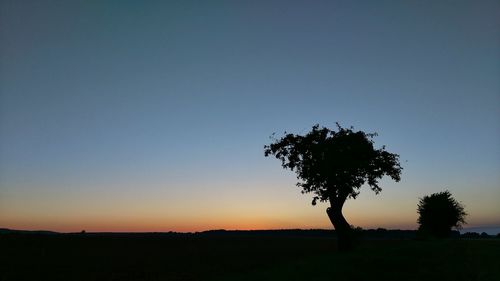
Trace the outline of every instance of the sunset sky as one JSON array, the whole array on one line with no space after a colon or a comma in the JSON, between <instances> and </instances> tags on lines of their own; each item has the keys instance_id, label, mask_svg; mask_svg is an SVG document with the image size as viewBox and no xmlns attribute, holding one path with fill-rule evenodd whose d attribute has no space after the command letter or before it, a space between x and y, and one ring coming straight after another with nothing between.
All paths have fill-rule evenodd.
<instances>
[{"instance_id":1,"label":"sunset sky","mask_svg":"<svg viewBox=\"0 0 500 281\"><path fill-rule=\"evenodd\" d=\"M194 231L214 229L332 228L325 212L326 204L311 205L311 195L301 195L294 173L282 169L278 160L264 157L263 145L270 143L271 133L305 133L315 124L334 128L335 122L369 132L378 132L376 146L386 145L388 151L400 154L403 171L399 184L384 178L379 196L364 186L358 199L347 201L344 213L351 224L365 228L416 228L416 207L419 197L447 189L466 206L468 226L500 226L500 1L107 1L31 1L1 0L0 5L0 228L41 229L60 231Z\"/></svg>"}]
</instances>

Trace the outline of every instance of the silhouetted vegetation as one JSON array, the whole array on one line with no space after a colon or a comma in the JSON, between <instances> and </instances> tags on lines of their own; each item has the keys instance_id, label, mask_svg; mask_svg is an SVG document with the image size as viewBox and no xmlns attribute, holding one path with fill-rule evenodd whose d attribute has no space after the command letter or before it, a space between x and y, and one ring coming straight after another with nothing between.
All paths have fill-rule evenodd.
<instances>
[{"instance_id":1,"label":"silhouetted vegetation","mask_svg":"<svg viewBox=\"0 0 500 281\"><path fill-rule=\"evenodd\" d=\"M476 232L465 232L467 233L463 233L460 237L462 238L469 239L485 239L496 238L500 238L500 233L496 235L491 235L485 232L480 233Z\"/></svg>"},{"instance_id":2,"label":"silhouetted vegetation","mask_svg":"<svg viewBox=\"0 0 500 281\"><path fill-rule=\"evenodd\" d=\"M337 131L315 125L310 132L305 135L285 134L285 136L264 147L266 157L272 155L281 161L283 168L295 171L299 181L296 185L302 188L302 193L314 193L312 204L315 205L317 201L330 202L330 206L326 211L338 235L338 244L340 250L350 250L353 246L353 230L341 212L345 202L349 198L356 198L362 185L367 183L376 194L381 191L378 181L386 174L396 181L400 180L401 168L398 155L386 151L384 146L379 149L375 149L373 139L377 133L367 133L360 131L355 132L352 128L344 128L337 124Z\"/></svg>"},{"instance_id":3,"label":"silhouetted vegetation","mask_svg":"<svg viewBox=\"0 0 500 281\"><path fill-rule=\"evenodd\" d=\"M419 215L418 222L420 226L419 229L425 235L431 235L440 238L450 237L452 227L460 228L465 222L465 216L467 215L462 204L458 202L454 199L449 191L445 191L443 192L435 193L420 199L417 210Z\"/></svg>"}]
</instances>

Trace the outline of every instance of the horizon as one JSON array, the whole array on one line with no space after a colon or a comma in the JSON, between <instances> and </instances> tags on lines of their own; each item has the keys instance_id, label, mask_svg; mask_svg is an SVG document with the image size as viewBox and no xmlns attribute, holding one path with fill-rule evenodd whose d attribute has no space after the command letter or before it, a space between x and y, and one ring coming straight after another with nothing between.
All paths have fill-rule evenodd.
<instances>
[{"instance_id":1,"label":"horizon","mask_svg":"<svg viewBox=\"0 0 500 281\"><path fill-rule=\"evenodd\" d=\"M335 228L313 228L309 229L299 228L288 228L266 229L211 229L192 231L137 231L133 232L127 231L88 231L84 229L77 231L72 231L66 232L47 229L13 229L0 227L0 230L17 231L40 232L51 232L61 234L76 234L81 233L94 234L119 233L142 234L154 233L163 234L173 233L180 234L193 234L217 231L228 232L232 232L275 231L335 231ZM452 229L453 231L457 231L461 234L472 232L478 233L480 234L484 232L490 235L495 235L500 234L500 226L476 226L474 227L466 227L459 229ZM362 228L363 231L370 231L382 229L389 231L418 231L418 229L406 229L392 228L388 229L384 228Z\"/></svg>"},{"instance_id":2,"label":"horizon","mask_svg":"<svg viewBox=\"0 0 500 281\"><path fill-rule=\"evenodd\" d=\"M0 227L15 229L49 229L57 231L141 231L156 232L210 229L333 228L325 211L329 204L311 205L312 195L300 193L294 173L282 169L278 160L264 157L264 148L273 132L303 134L316 124L334 129L336 122L356 130L379 133L374 139L376 149L385 145L389 152L399 154L403 169L400 182L381 179L382 192L377 196L365 185L356 200L347 200L343 212L350 224L364 228L417 229L417 200L432 193L449 190L455 199L465 205L467 228L486 226L500 227L500 82L499 1L421 2L321 1L315 3L276 1L234 3L229 1L165 3L159 2L108 1L96 3L76 2L0 1Z\"/></svg>"}]
</instances>

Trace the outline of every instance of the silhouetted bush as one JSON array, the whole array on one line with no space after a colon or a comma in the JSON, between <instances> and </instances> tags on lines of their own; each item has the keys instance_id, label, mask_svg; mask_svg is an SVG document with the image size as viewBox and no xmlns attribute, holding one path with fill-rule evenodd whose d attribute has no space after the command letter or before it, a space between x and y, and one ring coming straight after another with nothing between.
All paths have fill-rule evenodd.
<instances>
[{"instance_id":1,"label":"silhouetted bush","mask_svg":"<svg viewBox=\"0 0 500 281\"><path fill-rule=\"evenodd\" d=\"M445 191L443 192L435 193L420 199L417 210L419 214L418 223L420 224L419 231L422 233L419 235L423 237L432 236L440 238L450 237L452 233L451 231L452 227L460 228L465 222L465 216L467 215L462 204L458 202L454 199L449 191Z\"/></svg>"}]
</instances>

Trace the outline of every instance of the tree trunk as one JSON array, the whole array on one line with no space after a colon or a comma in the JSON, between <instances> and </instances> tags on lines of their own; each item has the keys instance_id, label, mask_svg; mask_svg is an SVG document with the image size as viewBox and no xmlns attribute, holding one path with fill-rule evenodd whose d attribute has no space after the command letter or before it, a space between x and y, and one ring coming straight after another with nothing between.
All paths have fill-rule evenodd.
<instances>
[{"instance_id":1,"label":"tree trunk","mask_svg":"<svg viewBox=\"0 0 500 281\"><path fill-rule=\"evenodd\" d=\"M354 248L353 241L353 232L351 227L344 217L342 213L342 208L345 200L334 199L334 200L330 199L331 207L327 208L326 212L327 212L328 216L336 231L337 235L337 243L339 251L348 251Z\"/></svg>"}]
</instances>

